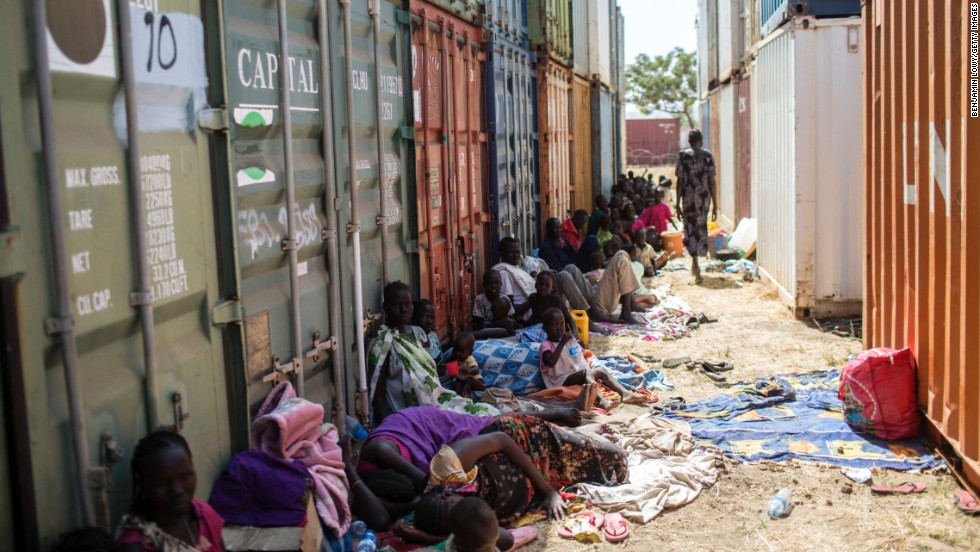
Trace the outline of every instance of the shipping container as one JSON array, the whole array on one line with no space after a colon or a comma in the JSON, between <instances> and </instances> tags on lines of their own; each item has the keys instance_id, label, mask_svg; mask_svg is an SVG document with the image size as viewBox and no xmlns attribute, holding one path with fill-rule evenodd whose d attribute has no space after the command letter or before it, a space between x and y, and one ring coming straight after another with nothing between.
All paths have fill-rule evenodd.
<instances>
[{"instance_id":1,"label":"shipping container","mask_svg":"<svg viewBox=\"0 0 980 552\"><path fill-rule=\"evenodd\" d=\"M412 119L403 84L410 58L408 29L398 22L398 5L383 0L373 22L365 3L346 9L328 1L287 7L284 2L227 1L222 3L170 2L163 12L130 2L120 21L108 0L91 9L40 19L45 3L35 1L30 17L20 3L5 3L0 15L30 24L6 35L3 58L31 85L0 86L0 133L3 151L0 211L5 245L0 271L0 332L5 342L0 397L15 423L2 427L19 447L0 453L19 476L9 498L17 510L16 550L48 546L58 533L85 523L113 527L130 504L131 476L119 456L151 428L165 425L181 431L193 448L200 487L208 489L231 453L249 447L250 412L278 379L291 378L300 394L325 407L334 421L341 419L363 362L364 336L380 310L383 283L401 279L417 289L415 262L409 254L415 237L413 143L402 131ZM131 28L131 40L119 40L116 23ZM31 37L40 37L44 50L33 49ZM349 16L351 34L342 31Z\"/></svg>"},{"instance_id":2,"label":"shipping container","mask_svg":"<svg viewBox=\"0 0 980 552\"><path fill-rule=\"evenodd\" d=\"M549 58L565 67L572 67L574 60L572 0L527 0L528 18L528 32L531 45L542 60Z\"/></svg>"},{"instance_id":3,"label":"shipping container","mask_svg":"<svg viewBox=\"0 0 980 552\"><path fill-rule=\"evenodd\" d=\"M719 83L727 83L732 79L733 73L738 70L739 64L741 28L740 0L716 0L717 4L718 75Z\"/></svg>"},{"instance_id":4,"label":"shipping container","mask_svg":"<svg viewBox=\"0 0 980 552\"><path fill-rule=\"evenodd\" d=\"M717 88L719 77L718 5L718 0L699 0L699 12L697 21L698 43L698 82L700 99L704 100L712 89Z\"/></svg>"},{"instance_id":5,"label":"shipping container","mask_svg":"<svg viewBox=\"0 0 980 552\"><path fill-rule=\"evenodd\" d=\"M737 126L737 143L736 192L735 219L736 223L742 219L752 217L752 194L751 190L752 174L751 152L752 148L751 90L751 74L743 74L738 83Z\"/></svg>"},{"instance_id":6,"label":"shipping container","mask_svg":"<svg viewBox=\"0 0 980 552\"><path fill-rule=\"evenodd\" d=\"M418 202L421 295L435 303L437 332L441 338L453 337L468 324L478 281L489 262L489 224L485 111L484 30L468 24L419 0L412 0L412 83L415 133L416 191Z\"/></svg>"},{"instance_id":7,"label":"shipping container","mask_svg":"<svg viewBox=\"0 0 980 552\"><path fill-rule=\"evenodd\" d=\"M488 0L425 0L425 3L435 6L444 13L456 19L461 20L469 24L477 24L482 16L487 13L485 4ZM416 3L411 1L411 5L414 7Z\"/></svg>"},{"instance_id":8,"label":"shipping container","mask_svg":"<svg viewBox=\"0 0 980 552\"><path fill-rule=\"evenodd\" d=\"M614 154L614 135L616 131L615 122L616 109L611 92L597 81L592 81L591 86L592 143L592 177L594 185L605 195L610 196L617 179Z\"/></svg>"},{"instance_id":9,"label":"shipping container","mask_svg":"<svg viewBox=\"0 0 980 552\"><path fill-rule=\"evenodd\" d=\"M592 127L591 104L591 91L590 82L576 74L573 78L571 94L571 113L573 128L572 137L572 208L576 209L586 209L591 213L594 202L594 196L601 192L601 187L598 191L593 183L592 166Z\"/></svg>"},{"instance_id":10,"label":"shipping container","mask_svg":"<svg viewBox=\"0 0 980 552\"><path fill-rule=\"evenodd\" d=\"M504 237L513 237L518 240L524 252L531 252L540 242L540 226L539 147L536 56L531 52L488 30L486 69L486 107L488 131L488 157L492 263L499 262L499 253L494 245Z\"/></svg>"},{"instance_id":11,"label":"shipping container","mask_svg":"<svg viewBox=\"0 0 980 552\"><path fill-rule=\"evenodd\" d=\"M759 20L761 36L765 37L791 18L799 16L813 16L818 18L856 16L861 14L861 6L862 0L759 0Z\"/></svg>"},{"instance_id":12,"label":"shipping container","mask_svg":"<svg viewBox=\"0 0 980 552\"><path fill-rule=\"evenodd\" d=\"M766 279L777 285L781 298L802 318L860 314L862 302L861 239L863 225L860 186L862 140L860 128L861 55L860 18L817 20L807 16L795 19L761 43L752 79L753 160L756 180L752 183L753 199L758 198L758 263Z\"/></svg>"},{"instance_id":13,"label":"shipping container","mask_svg":"<svg viewBox=\"0 0 980 552\"><path fill-rule=\"evenodd\" d=\"M573 0L572 10L573 14L573 28L575 32L573 43L573 71L575 75L580 76L587 80L591 80L590 68L589 45L590 45L588 32L589 26L589 12L590 0Z\"/></svg>"},{"instance_id":14,"label":"shipping container","mask_svg":"<svg viewBox=\"0 0 980 552\"><path fill-rule=\"evenodd\" d=\"M720 142L721 131L720 110L721 105L720 92L717 88L710 94L710 121L709 128L710 138L709 142L711 145L710 150L716 155L716 171L720 171L720 166L717 166L717 155L722 146Z\"/></svg>"},{"instance_id":15,"label":"shipping container","mask_svg":"<svg viewBox=\"0 0 980 552\"><path fill-rule=\"evenodd\" d=\"M538 102L540 166L540 203L541 217L540 226L543 233L545 220L555 217L565 220L568 216L571 207L570 188L571 173L570 144L571 135L569 102L572 83L572 74L571 70L545 57L538 65Z\"/></svg>"},{"instance_id":16,"label":"shipping container","mask_svg":"<svg viewBox=\"0 0 980 552\"><path fill-rule=\"evenodd\" d=\"M498 37L503 38L523 48L527 48L529 44L528 31L528 0L483 0L485 4L485 26L494 32Z\"/></svg>"},{"instance_id":17,"label":"shipping container","mask_svg":"<svg viewBox=\"0 0 980 552\"><path fill-rule=\"evenodd\" d=\"M738 169L737 164L737 113L738 85L730 83L721 85L718 95L718 138L715 143L714 153L716 165L716 176L717 194L719 202L718 209L719 216L728 226L733 227L738 222L735 217L736 194Z\"/></svg>"},{"instance_id":18,"label":"shipping container","mask_svg":"<svg viewBox=\"0 0 980 552\"><path fill-rule=\"evenodd\" d=\"M616 81L617 85L617 97L619 109L618 119L620 127L617 137L617 173L624 172L627 149L626 130L627 90L625 79L626 56L625 51L625 24L622 9L617 6L617 21L616 25L617 31L617 40L616 44L618 65Z\"/></svg>"},{"instance_id":19,"label":"shipping container","mask_svg":"<svg viewBox=\"0 0 980 552\"><path fill-rule=\"evenodd\" d=\"M587 10L586 16L587 24L585 37L575 37L576 42L586 40L588 56L588 75L591 80L597 80L609 87L613 85L612 56L613 35L612 24L615 13L614 0L588 0L583 7Z\"/></svg>"},{"instance_id":20,"label":"shipping container","mask_svg":"<svg viewBox=\"0 0 980 552\"><path fill-rule=\"evenodd\" d=\"M949 3L915 0L907 2L866 2L864 10L864 160L865 280L864 339L866 347L910 348L917 362L919 402L933 435L940 434L960 458L952 461L975 489L980 488L980 375L977 364L980 353L980 238L980 120L968 87L971 53L966 26L971 17L969 2L960 1Z\"/></svg>"},{"instance_id":21,"label":"shipping container","mask_svg":"<svg viewBox=\"0 0 980 552\"><path fill-rule=\"evenodd\" d=\"M680 120L675 118L638 118L626 120L628 153L626 162L627 166L656 166L676 163L681 141L680 132Z\"/></svg>"},{"instance_id":22,"label":"shipping container","mask_svg":"<svg viewBox=\"0 0 980 552\"><path fill-rule=\"evenodd\" d=\"M703 145L704 149L712 150L713 144L711 139L712 133L711 115L712 109L712 97L710 95L699 103L698 124L701 131L704 144ZM681 135L681 150L689 147L686 135Z\"/></svg>"},{"instance_id":23,"label":"shipping container","mask_svg":"<svg viewBox=\"0 0 980 552\"><path fill-rule=\"evenodd\" d=\"M758 0L741 0L742 6L742 30L741 51L739 54L742 65L748 65L754 57L755 48L760 39L760 25L759 16L760 4Z\"/></svg>"}]
</instances>

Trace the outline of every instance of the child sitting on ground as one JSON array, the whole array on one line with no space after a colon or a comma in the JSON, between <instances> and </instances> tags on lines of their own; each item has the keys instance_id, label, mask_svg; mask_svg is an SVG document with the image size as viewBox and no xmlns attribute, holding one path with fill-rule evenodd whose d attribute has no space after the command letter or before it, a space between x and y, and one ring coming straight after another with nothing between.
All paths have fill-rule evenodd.
<instances>
[{"instance_id":1,"label":"child sitting on ground","mask_svg":"<svg viewBox=\"0 0 980 552\"><path fill-rule=\"evenodd\" d=\"M516 335L517 322L510 316L514 311L510 298L506 296L501 296L492 302L492 309L493 321L487 326L490 328L496 328L505 330L508 337Z\"/></svg>"},{"instance_id":2,"label":"child sitting on ground","mask_svg":"<svg viewBox=\"0 0 980 552\"><path fill-rule=\"evenodd\" d=\"M502 278L500 274L497 270L491 269L485 272L483 276L483 292L475 297L473 307L473 328L477 330L489 327L491 327L495 317L493 311L493 305L495 301L501 297ZM507 316L514 316L514 311L512 307Z\"/></svg>"},{"instance_id":3,"label":"child sitting on ground","mask_svg":"<svg viewBox=\"0 0 980 552\"><path fill-rule=\"evenodd\" d=\"M592 253L590 257L590 266L592 270L583 276L592 284L597 284L604 273L605 259L603 252L600 250Z\"/></svg>"},{"instance_id":4,"label":"child sitting on ground","mask_svg":"<svg viewBox=\"0 0 980 552\"><path fill-rule=\"evenodd\" d=\"M544 330L548 338L540 345L541 371L543 380L547 388L575 385L588 385L597 380L607 387L620 394L624 403L641 403L646 401L643 397L628 390L603 368L592 368L585 357L584 350L566 329L564 318L560 310L552 308L546 311L543 316ZM599 406L607 410L610 406L609 402L600 395Z\"/></svg>"},{"instance_id":5,"label":"child sitting on ground","mask_svg":"<svg viewBox=\"0 0 980 552\"><path fill-rule=\"evenodd\" d=\"M495 513L488 503L477 497L470 496L462 499L450 512L450 525L452 533L445 545L445 552L499 552L497 545L501 532Z\"/></svg>"},{"instance_id":6,"label":"child sitting on ground","mask_svg":"<svg viewBox=\"0 0 980 552\"><path fill-rule=\"evenodd\" d=\"M422 329L426 336L426 341L419 343L430 355L434 360L438 362L442 354L441 343L437 333L435 331L436 317L435 306L430 300L422 299L414 302L414 306L412 324Z\"/></svg>"},{"instance_id":7,"label":"child sitting on ground","mask_svg":"<svg viewBox=\"0 0 980 552\"><path fill-rule=\"evenodd\" d=\"M477 361L473 358L473 352L475 345L475 336L469 332L462 332L457 337L454 343L453 351L454 359L458 365L458 374L453 378L452 388L459 396L469 398L471 392L482 391L486 389Z\"/></svg>"},{"instance_id":8,"label":"child sitting on ground","mask_svg":"<svg viewBox=\"0 0 980 552\"><path fill-rule=\"evenodd\" d=\"M518 316L530 310L531 315L528 321L529 325L542 324L543 320L542 316L545 311L552 308L558 309L564 316L567 324L572 327L574 323L561 297L553 293L555 284L555 274L551 271L539 273L536 279L536 292L529 297L527 303L515 307Z\"/></svg>"}]
</instances>

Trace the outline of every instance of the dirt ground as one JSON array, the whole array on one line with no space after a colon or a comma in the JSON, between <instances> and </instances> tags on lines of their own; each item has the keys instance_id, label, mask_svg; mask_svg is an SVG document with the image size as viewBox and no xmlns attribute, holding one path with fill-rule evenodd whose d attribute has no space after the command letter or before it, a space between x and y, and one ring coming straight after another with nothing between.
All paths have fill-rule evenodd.
<instances>
[{"instance_id":1,"label":"dirt ground","mask_svg":"<svg viewBox=\"0 0 980 552\"><path fill-rule=\"evenodd\" d=\"M872 496L868 487L850 482L834 467L794 464L739 464L726 460L726 469L715 486L705 490L695 502L677 510L666 512L646 525L629 524L631 538L623 544L584 545L558 538L558 523L539 523L540 535L527 551L619 548L637 550L980 550L980 517L971 518L959 512L952 503L952 492L959 487L951 474L909 474L884 470L873 473L875 484L898 484L911 480L927 482L928 489L919 495ZM822 333L795 319L774 293L761 282L742 282L732 275L706 274L704 286L695 286L688 272L673 272L657 279L658 286L670 281L674 291L697 311L718 319L718 323L706 325L681 340L657 343L615 337L594 339L589 347L598 353L637 353L665 359L687 356L697 359L732 361L736 367L730 381L746 380L765 375L807 372L842 367L848 356L863 349L860 341ZM659 396L684 396L689 402L720 392L705 377L681 368L666 371L676 389ZM795 507L788 519L770 520L764 511L770 497L783 486L794 490ZM618 415L645 412L642 407L624 406Z\"/></svg>"}]
</instances>

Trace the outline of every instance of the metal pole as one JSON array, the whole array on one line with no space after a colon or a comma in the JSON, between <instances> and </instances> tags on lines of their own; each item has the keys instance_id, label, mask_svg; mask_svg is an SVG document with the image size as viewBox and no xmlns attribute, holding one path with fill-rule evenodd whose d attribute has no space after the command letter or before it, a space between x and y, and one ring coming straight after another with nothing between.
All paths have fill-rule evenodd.
<instances>
[{"instance_id":1,"label":"metal pole","mask_svg":"<svg viewBox=\"0 0 980 552\"><path fill-rule=\"evenodd\" d=\"M332 90L328 84L331 80L330 51L331 38L327 18L326 0L318 0L318 29L321 83L321 114L323 122L323 147L325 190L326 238L328 267L330 282L330 301L329 314L331 330L335 339L332 353L333 365L334 405L334 424L339 428L345 427L345 400L342 349L338 344L343 343L340 312L341 298L341 282L338 249L336 190L336 182L333 171L335 164L333 152L334 142L334 131Z\"/></svg>"},{"instance_id":2,"label":"metal pole","mask_svg":"<svg viewBox=\"0 0 980 552\"><path fill-rule=\"evenodd\" d=\"M122 82L124 92L128 147L127 156L129 187L134 239L136 243L136 261L138 281L138 289L130 295L130 305L139 308L141 318L145 376L144 381L148 430L153 431L158 425L159 392L155 351L155 328L153 306L154 299L147 257L147 247L145 229L145 210L139 153L139 126L137 92L133 61L132 34L128 0L117 0L116 4L119 21Z\"/></svg>"},{"instance_id":3,"label":"metal pole","mask_svg":"<svg viewBox=\"0 0 980 552\"><path fill-rule=\"evenodd\" d=\"M280 109L282 113L283 129L284 162L287 220L287 238L282 243L282 249L287 252L289 264L292 358L293 368L296 374L296 389L298 397L303 397L305 390L305 380L302 357L300 295L298 267L298 241L296 235L296 212L295 187L293 171L293 154L290 85L291 78L288 51L288 23L286 6L287 0L278 0L279 37L280 41Z\"/></svg>"},{"instance_id":4,"label":"metal pole","mask_svg":"<svg viewBox=\"0 0 980 552\"><path fill-rule=\"evenodd\" d=\"M351 222L348 231L352 236L354 275L354 302L355 332L358 356L359 389L357 398L362 422L369 421L370 411L365 353L365 337L363 297L363 287L361 267L360 219L358 205L358 181L356 177L356 154L355 111L353 91L353 52L351 34L350 0L338 0L343 12L345 40L346 84L348 148L348 153L351 208Z\"/></svg>"},{"instance_id":5,"label":"metal pole","mask_svg":"<svg viewBox=\"0 0 980 552\"><path fill-rule=\"evenodd\" d=\"M96 526L95 512L89 499L87 479L90 470L87 436L83 407L82 391L77 362L77 348L68 282L64 230L61 222L64 214L62 207L56 165L56 149L52 107L52 90L47 47L47 30L45 4L44 0L33 0L31 4L33 25L34 61L37 80L37 92L42 151L42 174L48 198L48 221L51 245L55 289L58 312L56 316L45 321L45 330L49 335L58 334L60 338L69 406L69 418L72 432L73 450L76 464L75 483L81 508L83 523L87 526Z\"/></svg>"},{"instance_id":6,"label":"metal pole","mask_svg":"<svg viewBox=\"0 0 980 552\"><path fill-rule=\"evenodd\" d=\"M380 0L371 0L369 14L372 22L375 72L376 132L378 164L378 178L380 202L378 226L380 226L381 244L381 266L382 284L386 286L389 282L388 273L388 229L386 185L384 174L385 163L384 156L384 140L381 89L382 81L380 47L381 45Z\"/></svg>"}]
</instances>

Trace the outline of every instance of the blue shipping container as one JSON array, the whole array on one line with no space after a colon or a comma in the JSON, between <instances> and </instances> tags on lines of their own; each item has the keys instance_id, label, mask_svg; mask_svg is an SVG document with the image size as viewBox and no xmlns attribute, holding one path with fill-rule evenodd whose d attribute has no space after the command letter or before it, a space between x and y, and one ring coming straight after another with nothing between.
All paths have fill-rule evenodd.
<instances>
[{"instance_id":1,"label":"blue shipping container","mask_svg":"<svg viewBox=\"0 0 980 552\"><path fill-rule=\"evenodd\" d=\"M591 86L592 130L592 168L593 182L600 186L602 194L610 196L616 180L615 168L614 141L613 135L616 131L614 116L613 94L598 81L593 81Z\"/></svg>"},{"instance_id":2,"label":"blue shipping container","mask_svg":"<svg viewBox=\"0 0 980 552\"><path fill-rule=\"evenodd\" d=\"M486 27L499 36L514 43L523 48L529 48L527 0L485 0L486 19L485 19Z\"/></svg>"},{"instance_id":3,"label":"blue shipping container","mask_svg":"<svg viewBox=\"0 0 980 552\"><path fill-rule=\"evenodd\" d=\"M486 64L488 149L489 193L493 244L491 248L494 265L499 259L496 244L504 237L514 237L520 242L523 253L528 254L539 244L539 222L540 188L539 177L536 57L534 53L504 38L493 31L489 31L486 44L487 52Z\"/></svg>"},{"instance_id":4,"label":"blue shipping container","mask_svg":"<svg viewBox=\"0 0 980 552\"><path fill-rule=\"evenodd\" d=\"M861 0L760 0L760 20L761 36L765 36L782 25L785 21L794 16L801 15L809 15L819 17L832 17L853 16L861 14Z\"/></svg>"}]
</instances>

